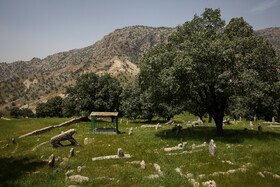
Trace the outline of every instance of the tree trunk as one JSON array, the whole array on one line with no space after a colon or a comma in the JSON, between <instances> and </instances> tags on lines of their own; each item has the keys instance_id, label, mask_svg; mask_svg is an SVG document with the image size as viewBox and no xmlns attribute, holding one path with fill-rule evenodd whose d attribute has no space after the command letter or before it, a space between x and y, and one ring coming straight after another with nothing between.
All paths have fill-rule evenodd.
<instances>
[{"instance_id":1,"label":"tree trunk","mask_svg":"<svg viewBox=\"0 0 280 187\"><path fill-rule=\"evenodd\" d=\"M222 135L223 137L223 116L213 116L214 121L215 121L217 132L217 136L221 137Z\"/></svg>"},{"instance_id":2,"label":"tree trunk","mask_svg":"<svg viewBox=\"0 0 280 187\"><path fill-rule=\"evenodd\" d=\"M211 123L212 121L212 117L209 113L209 116L208 123Z\"/></svg>"}]
</instances>

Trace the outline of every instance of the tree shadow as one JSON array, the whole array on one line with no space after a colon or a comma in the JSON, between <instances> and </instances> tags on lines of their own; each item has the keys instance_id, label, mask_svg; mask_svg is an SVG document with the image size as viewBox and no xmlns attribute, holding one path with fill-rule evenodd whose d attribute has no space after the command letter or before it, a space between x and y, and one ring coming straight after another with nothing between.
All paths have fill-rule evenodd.
<instances>
[{"instance_id":1,"label":"tree shadow","mask_svg":"<svg viewBox=\"0 0 280 187\"><path fill-rule=\"evenodd\" d=\"M0 186L13 186L17 185L13 182L18 179L23 175L24 175L28 172L32 172L36 171L36 170L39 166L40 168L46 165L45 163L31 163L31 160L34 160L34 158L26 158L28 157L20 158L11 157L7 158L0 158L0 164L1 162L0 171Z\"/></svg>"},{"instance_id":2,"label":"tree shadow","mask_svg":"<svg viewBox=\"0 0 280 187\"><path fill-rule=\"evenodd\" d=\"M227 143L238 144L244 142L245 139L255 139L261 141L265 141L271 139L280 139L280 135L279 133L271 132L264 132L260 134L255 130L250 130L246 131L237 129L224 129L224 136L219 138L216 134L216 127L208 127L203 126L199 127L190 127L182 129L182 131L177 135L176 136L176 132L172 132L171 128L168 130L158 130L158 132L154 135L162 139L172 139L179 140L183 139L185 141L196 140L208 142L212 139L216 140L214 141L219 141Z\"/></svg>"}]
</instances>

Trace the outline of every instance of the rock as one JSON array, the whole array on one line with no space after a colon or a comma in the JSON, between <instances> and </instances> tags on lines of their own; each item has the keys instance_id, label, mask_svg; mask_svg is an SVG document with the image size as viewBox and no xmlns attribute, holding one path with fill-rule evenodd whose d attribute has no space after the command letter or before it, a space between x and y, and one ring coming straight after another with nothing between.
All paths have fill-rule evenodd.
<instances>
[{"instance_id":1,"label":"rock","mask_svg":"<svg viewBox=\"0 0 280 187\"><path fill-rule=\"evenodd\" d=\"M265 178L264 174L262 172L258 172L257 175L258 175L262 178Z\"/></svg>"},{"instance_id":2,"label":"rock","mask_svg":"<svg viewBox=\"0 0 280 187\"><path fill-rule=\"evenodd\" d=\"M126 124L127 126L129 122L127 120Z\"/></svg>"},{"instance_id":3,"label":"rock","mask_svg":"<svg viewBox=\"0 0 280 187\"><path fill-rule=\"evenodd\" d=\"M124 153L122 149L123 148L118 148L117 155L119 157L124 157Z\"/></svg>"},{"instance_id":4,"label":"rock","mask_svg":"<svg viewBox=\"0 0 280 187\"><path fill-rule=\"evenodd\" d=\"M163 177L163 171L162 173L161 169L159 165L155 163L154 166L157 171L161 177L162 175Z\"/></svg>"},{"instance_id":5,"label":"rock","mask_svg":"<svg viewBox=\"0 0 280 187\"><path fill-rule=\"evenodd\" d=\"M160 126L159 123L158 123L155 128L157 130L159 127Z\"/></svg>"},{"instance_id":6,"label":"rock","mask_svg":"<svg viewBox=\"0 0 280 187\"><path fill-rule=\"evenodd\" d=\"M171 120L166 123L165 124L165 125L169 125L175 122L172 120Z\"/></svg>"},{"instance_id":7,"label":"rock","mask_svg":"<svg viewBox=\"0 0 280 187\"><path fill-rule=\"evenodd\" d=\"M207 175L203 174L201 174L196 177L200 179L205 177Z\"/></svg>"},{"instance_id":8,"label":"rock","mask_svg":"<svg viewBox=\"0 0 280 187\"><path fill-rule=\"evenodd\" d=\"M74 176L70 176L68 179L73 182L81 183L84 182L88 182L89 180L89 178L84 176L78 175L72 175Z\"/></svg>"},{"instance_id":9,"label":"rock","mask_svg":"<svg viewBox=\"0 0 280 187\"><path fill-rule=\"evenodd\" d=\"M88 143L88 138L85 138L84 140L84 144L87 145Z\"/></svg>"},{"instance_id":10,"label":"rock","mask_svg":"<svg viewBox=\"0 0 280 187\"><path fill-rule=\"evenodd\" d=\"M276 118L272 117L272 123L275 123L275 119Z\"/></svg>"},{"instance_id":11,"label":"rock","mask_svg":"<svg viewBox=\"0 0 280 187\"><path fill-rule=\"evenodd\" d=\"M188 180L194 187L199 187L199 182L195 181L196 180L192 178Z\"/></svg>"},{"instance_id":12,"label":"rock","mask_svg":"<svg viewBox=\"0 0 280 187\"><path fill-rule=\"evenodd\" d=\"M280 176L276 174L275 175L274 173L273 178L280 179Z\"/></svg>"},{"instance_id":13,"label":"rock","mask_svg":"<svg viewBox=\"0 0 280 187\"><path fill-rule=\"evenodd\" d=\"M223 123L224 124L228 124L229 126L230 122L230 118L228 118L224 120Z\"/></svg>"},{"instance_id":14,"label":"rock","mask_svg":"<svg viewBox=\"0 0 280 187\"><path fill-rule=\"evenodd\" d=\"M81 173L82 169L86 168L86 166L77 166L77 172L80 173Z\"/></svg>"},{"instance_id":15,"label":"rock","mask_svg":"<svg viewBox=\"0 0 280 187\"><path fill-rule=\"evenodd\" d=\"M71 148L69 154L69 158L74 156L74 148Z\"/></svg>"},{"instance_id":16,"label":"rock","mask_svg":"<svg viewBox=\"0 0 280 187\"><path fill-rule=\"evenodd\" d=\"M133 128L131 127L128 134L131 135L133 130Z\"/></svg>"},{"instance_id":17,"label":"rock","mask_svg":"<svg viewBox=\"0 0 280 187\"><path fill-rule=\"evenodd\" d=\"M15 144L16 142L15 143L15 138L12 138L12 143Z\"/></svg>"},{"instance_id":18,"label":"rock","mask_svg":"<svg viewBox=\"0 0 280 187\"><path fill-rule=\"evenodd\" d=\"M67 187L80 187L82 186L74 185L70 185Z\"/></svg>"},{"instance_id":19,"label":"rock","mask_svg":"<svg viewBox=\"0 0 280 187\"><path fill-rule=\"evenodd\" d=\"M143 159L140 163L141 169L145 169L146 167L145 161Z\"/></svg>"},{"instance_id":20,"label":"rock","mask_svg":"<svg viewBox=\"0 0 280 187\"><path fill-rule=\"evenodd\" d=\"M61 134L57 135L53 137L52 137L50 141L54 148L59 147L59 146L63 147L63 145L59 142L67 140L71 142L71 145L75 145L79 146L79 143L72 137L75 132L76 134L76 130L75 129L71 129Z\"/></svg>"},{"instance_id":21,"label":"rock","mask_svg":"<svg viewBox=\"0 0 280 187\"><path fill-rule=\"evenodd\" d=\"M202 126L203 125L203 121L199 118L197 121L193 121L192 124L194 126Z\"/></svg>"},{"instance_id":22,"label":"rock","mask_svg":"<svg viewBox=\"0 0 280 187\"><path fill-rule=\"evenodd\" d=\"M9 144L6 144L6 145L1 148L3 149L10 147L9 146Z\"/></svg>"},{"instance_id":23,"label":"rock","mask_svg":"<svg viewBox=\"0 0 280 187\"><path fill-rule=\"evenodd\" d=\"M209 187L216 187L216 184L214 180L210 180L205 182L204 183L203 181L202 186Z\"/></svg>"},{"instance_id":24,"label":"rock","mask_svg":"<svg viewBox=\"0 0 280 187\"><path fill-rule=\"evenodd\" d=\"M216 146L213 139L212 138L209 144L209 152L211 156L216 156Z\"/></svg>"},{"instance_id":25,"label":"rock","mask_svg":"<svg viewBox=\"0 0 280 187\"><path fill-rule=\"evenodd\" d=\"M254 126L251 120L250 123L250 129L253 130L254 128Z\"/></svg>"},{"instance_id":26,"label":"rock","mask_svg":"<svg viewBox=\"0 0 280 187\"><path fill-rule=\"evenodd\" d=\"M49 167L53 167L55 162L55 157L53 153L48 159L48 163Z\"/></svg>"},{"instance_id":27,"label":"rock","mask_svg":"<svg viewBox=\"0 0 280 187\"><path fill-rule=\"evenodd\" d=\"M68 177L74 172L73 168L72 170L68 170L65 174L67 178Z\"/></svg>"},{"instance_id":28,"label":"rock","mask_svg":"<svg viewBox=\"0 0 280 187\"><path fill-rule=\"evenodd\" d=\"M189 173L185 176L188 178L193 178L195 176L191 173Z\"/></svg>"},{"instance_id":29,"label":"rock","mask_svg":"<svg viewBox=\"0 0 280 187\"><path fill-rule=\"evenodd\" d=\"M157 174L152 174L144 178L153 179L159 178L159 175Z\"/></svg>"}]
</instances>

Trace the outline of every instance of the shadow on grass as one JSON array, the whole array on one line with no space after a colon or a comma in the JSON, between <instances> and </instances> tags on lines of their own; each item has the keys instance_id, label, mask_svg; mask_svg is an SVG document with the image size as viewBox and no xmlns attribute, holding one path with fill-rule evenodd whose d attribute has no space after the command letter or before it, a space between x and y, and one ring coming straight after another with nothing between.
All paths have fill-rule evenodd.
<instances>
[{"instance_id":1,"label":"shadow on grass","mask_svg":"<svg viewBox=\"0 0 280 187\"><path fill-rule=\"evenodd\" d=\"M30 160L31 162L32 158L19 158L12 157L8 158L0 158L0 164L1 162L0 171L0 186L16 186L15 180L19 179L22 175L24 175L28 172L32 172L36 171L36 168L40 167L40 168L44 166L46 164L44 163L32 163L31 165Z\"/></svg>"},{"instance_id":2,"label":"shadow on grass","mask_svg":"<svg viewBox=\"0 0 280 187\"><path fill-rule=\"evenodd\" d=\"M279 133L269 132L264 132L263 134L259 134L257 130L251 130L247 131L235 129L224 129L224 136L222 137L217 137L216 132L216 127L196 127L194 128L190 127L188 128L184 128L176 137L176 133L171 131L171 128L170 130L160 130L154 135L162 139L175 139L180 140L182 137L183 141L191 140L196 140L208 142L212 139L216 140L214 141L219 141L229 143L239 143L237 144L244 142L245 139L257 139L255 140L263 141L271 139L280 139L280 135ZM165 136L165 131L166 131L166 135Z\"/></svg>"}]
</instances>

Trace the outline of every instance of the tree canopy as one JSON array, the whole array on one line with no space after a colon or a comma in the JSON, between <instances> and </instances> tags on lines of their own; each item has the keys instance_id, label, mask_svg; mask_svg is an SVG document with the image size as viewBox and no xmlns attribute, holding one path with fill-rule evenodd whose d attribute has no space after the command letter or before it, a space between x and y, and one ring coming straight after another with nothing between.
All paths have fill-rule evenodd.
<instances>
[{"instance_id":1,"label":"tree canopy","mask_svg":"<svg viewBox=\"0 0 280 187\"><path fill-rule=\"evenodd\" d=\"M67 87L65 93L67 97L64 104L64 113L68 115L75 114L80 114L83 112L89 115L93 111L116 111L119 109L120 101L120 96L122 92L122 89L118 80L107 74L99 76L93 73L87 73L80 76L76 81L76 85L74 86Z\"/></svg>"},{"instance_id":2,"label":"tree canopy","mask_svg":"<svg viewBox=\"0 0 280 187\"><path fill-rule=\"evenodd\" d=\"M224 20L221 20L220 9L205 9L204 13L200 16L195 15L193 19L177 27L177 31L170 36L167 44L160 45L148 52L144 57L141 62L139 78L139 84L142 89L147 90L151 93L153 104L158 107L160 103L165 103L177 110L176 106L184 105L185 108L194 114L202 113L207 113L212 116L216 124L217 130L217 135L223 136L223 118L226 111L247 107L250 112L262 116L272 115L274 111L277 111L277 101L280 99L277 90L279 83L279 57L274 48L266 41L261 37L254 35L252 27L242 18L233 18L226 26Z\"/></svg>"}]
</instances>

